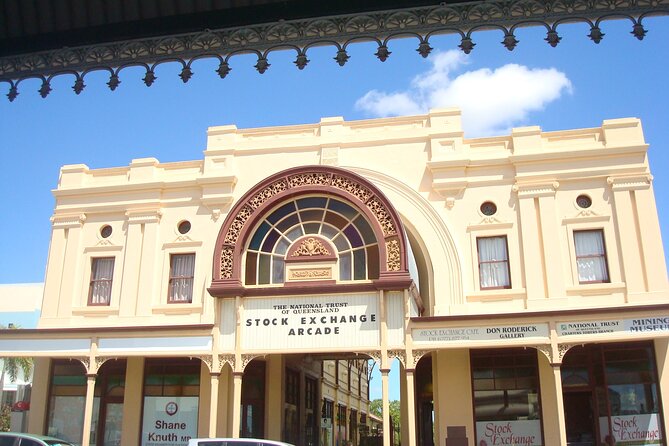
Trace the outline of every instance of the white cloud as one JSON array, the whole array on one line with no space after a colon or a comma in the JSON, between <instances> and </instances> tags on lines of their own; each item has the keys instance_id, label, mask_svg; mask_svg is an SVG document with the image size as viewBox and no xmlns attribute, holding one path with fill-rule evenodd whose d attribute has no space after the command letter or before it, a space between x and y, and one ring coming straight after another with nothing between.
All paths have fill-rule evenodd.
<instances>
[{"instance_id":1,"label":"white cloud","mask_svg":"<svg viewBox=\"0 0 669 446\"><path fill-rule=\"evenodd\" d=\"M551 102L556 100L564 93L571 93L571 83L565 74L553 68L538 68L532 69L522 65L508 64L496 69L485 68L467 72L457 75L453 73L467 64L469 57L456 50L434 54L430 59L432 65L429 70L416 76L406 90L389 93L372 90L356 101L356 107L372 116L380 117L426 113L430 108L459 107L463 114L463 126L467 137L484 136L505 133L514 125L522 125L530 112L542 110Z\"/></svg>"}]
</instances>

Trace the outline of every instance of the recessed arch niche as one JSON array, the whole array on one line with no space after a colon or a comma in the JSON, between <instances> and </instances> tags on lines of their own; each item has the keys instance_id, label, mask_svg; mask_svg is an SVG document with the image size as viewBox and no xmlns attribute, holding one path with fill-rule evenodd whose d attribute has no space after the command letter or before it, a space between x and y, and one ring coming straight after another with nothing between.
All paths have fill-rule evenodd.
<instances>
[{"instance_id":1,"label":"recessed arch niche","mask_svg":"<svg viewBox=\"0 0 669 446\"><path fill-rule=\"evenodd\" d=\"M318 289L323 292L352 290L369 289L407 289L411 283L407 265L406 238L401 220L389 201L377 187L362 177L344 169L327 166L304 166L283 171L273 175L260 182L245 194L230 211L219 232L215 246L211 286L208 291L215 297L227 297L258 294L283 294L300 292L293 287L265 287L260 283L247 284L246 277L245 254L252 245L259 252L253 239L265 220L288 203L296 203L301 199L315 198L328 199L352 207L368 225L367 229L376 241L377 256L373 258L378 264L378 278L376 273L363 282L320 284Z\"/></svg>"}]
</instances>

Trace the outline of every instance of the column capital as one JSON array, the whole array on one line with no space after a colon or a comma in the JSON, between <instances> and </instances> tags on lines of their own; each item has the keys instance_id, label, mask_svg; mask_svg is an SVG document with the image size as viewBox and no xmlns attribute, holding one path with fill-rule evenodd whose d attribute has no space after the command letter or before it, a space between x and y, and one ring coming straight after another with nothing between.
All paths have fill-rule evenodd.
<instances>
[{"instance_id":1,"label":"column capital","mask_svg":"<svg viewBox=\"0 0 669 446\"><path fill-rule=\"evenodd\" d=\"M643 189L648 189L652 182L653 176L649 174L641 174L643 175L627 176L613 176L607 177L607 182L611 187L613 191L625 191Z\"/></svg>"},{"instance_id":2,"label":"column capital","mask_svg":"<svg viewBox=\"0 0 669 446\"><path fill-rule=\"evenodd\" d=\"M512 186L512 190L517 193L519 198L536 198L544 196L554 196L560 185L558 181L548 181L544 182L530 183L517 182Z\"/></svg>"}]
</instances>

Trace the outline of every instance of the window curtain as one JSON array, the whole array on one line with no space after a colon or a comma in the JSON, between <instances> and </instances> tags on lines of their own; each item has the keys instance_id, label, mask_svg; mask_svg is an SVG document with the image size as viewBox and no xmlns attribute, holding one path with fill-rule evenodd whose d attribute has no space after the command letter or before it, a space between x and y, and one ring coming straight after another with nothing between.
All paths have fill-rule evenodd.
<instances>
[{"instance_id":1,"label":"window curtain","mask_svg":"<svg viewBox=\"0 0 669 446\"><path fill-rule=\"evenodd\" d=\"M171 302L191 302L193 293L193 282L195 254L187 254L185 255L172 255L171 260L170 299Z\"/></svg>"},{"instance_id":2,"label":"window curtain","mask_svg":"<svg viewBox=\"0 0 669 446\"><path fill-rule=\"evenodd\" d=\"M91 304L109 304L110 302L114 263L114 258L97 258L93 260L93 267L91 285Z\"/></svg>"},{"instance_id":3,"label":"window curtain","mask_svg":"<svg viewBox=\"0 0 669 446\"><path fill-rule=\"evenodd\" d=\"M575 249L577 260L577 265L579 278L579 282L604 282L608 281L608 277L603 236L602 231L580 231L574 233Z\"/></svg>"},{"instance_id":4,"label":"window curtain","mask_svg":"<svg viewBox=\"0 0 669 446\"><path fill-rule=\"evenodd\" d=\"M482 238L478 239L479 262L480 284L480 288L498 288L510 286L510 281L508 263L507 245L505 237L491 237L487 238Z\"/></svg>"}]
</instances>

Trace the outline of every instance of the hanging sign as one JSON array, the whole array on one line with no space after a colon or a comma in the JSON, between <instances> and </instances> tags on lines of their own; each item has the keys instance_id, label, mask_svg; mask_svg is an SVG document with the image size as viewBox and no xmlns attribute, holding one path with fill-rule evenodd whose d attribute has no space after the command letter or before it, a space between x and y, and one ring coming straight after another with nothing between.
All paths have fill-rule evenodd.
<instances>
[{"instance_id":1,"label":"hanging sign","mask_svg":"<svg viewBox=\"0 0 669 446\"><path fill-rule=\"evenodd\" d=\"M197 436L198 404L198 397L144 397L144 404L142 438L141 446L187 446L189 439Z\"/></svg>"}]
</instances>

